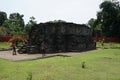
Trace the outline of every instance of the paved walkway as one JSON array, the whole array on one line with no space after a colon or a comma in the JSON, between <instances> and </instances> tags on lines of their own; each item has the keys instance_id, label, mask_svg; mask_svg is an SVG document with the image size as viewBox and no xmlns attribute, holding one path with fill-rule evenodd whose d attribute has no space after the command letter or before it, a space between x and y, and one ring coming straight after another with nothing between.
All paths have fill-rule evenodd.
<instances>
[{"instance_id":1,"label":"paved walkway","mask_svg":"<svg viewBox=\"0 0 120 80\"><path fill-rule=\"evenodd\" d=\"M0 59L5 59L11 61L20 61L33 60L44 58L42 56L42 54L18 54L17 52L17 55L12 55L12 51L10 50L8 51L0 51ZM68 52L66 53L60 53L50 54L46 54L45 57L59 56L63 56L66 57L71 56L78 55L82 53L87 53L85 52Z\"/></svg>"}]
</instances>

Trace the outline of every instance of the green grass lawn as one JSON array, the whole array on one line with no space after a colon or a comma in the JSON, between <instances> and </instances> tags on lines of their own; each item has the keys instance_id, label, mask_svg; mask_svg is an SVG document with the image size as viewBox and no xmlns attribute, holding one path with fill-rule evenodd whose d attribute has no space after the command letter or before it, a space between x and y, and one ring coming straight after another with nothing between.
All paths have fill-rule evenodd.
<instances>
[{"instance_id":1,"label":"green grass lawn","mask_svg":"<svg viewBox=\"0 0 120 80\"><path fill-rule=\"evenodd\" d=\"M104 46L102 46L101 42L97 42L97 47L99 48L112 49L120 49L120 43L104 43Z\"/></svg>"},{"instance_id":2,"label":"green grass lawn","mask_svg":"<svg viewBox=\"0 0 120 80\"><path fill-rule=\"evenodd\" d=\"M7 49L7 48L11 48L11 44L13 43L9 42L0 42L0 50ZM18 46L21 46L23 44L20 42L19 41Z\"/></svg>"},{"instance_id":3,"label":"green grass lawn","mask_svg":"<svg viewBox=\"0 0 120 80\"><path fill-rule=\"evenodd\" d=\"M116 48L110 48L108 49L100 49L91 51L84 54L79 55L70 57L65 57L59 56L48 58L41 59L30 61L15 62L11 62L6 60L0 59L0 80L27 80L27 77L28 79L30 73L32 73L32 80L120 80L120 49ZM85 62L86 67L84 70L81 66L82 62ZM117 45L119 46L120 44L112 44Z\"/></svg>"},{"instance_id":4,"label":"green grass lawn","mask_svg":"<svg viewBox=\"0 0 120 80\"><path fill-rule=\"evenodd\" d=\"M11 47L11 43L9 42L0 42L0 50L4 48L10 48Z\"/></svg>"}]
</instances>

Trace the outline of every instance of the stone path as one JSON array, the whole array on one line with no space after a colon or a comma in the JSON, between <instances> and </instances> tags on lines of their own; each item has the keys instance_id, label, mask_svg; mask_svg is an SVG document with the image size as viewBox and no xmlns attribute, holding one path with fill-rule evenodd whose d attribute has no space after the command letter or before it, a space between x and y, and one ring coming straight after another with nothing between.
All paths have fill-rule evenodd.
<instances>
[{"instance_id":1,"label":"stone path","mask_svg":"<svg viewBox=\"0 0 120 80\"><path fill-rule=\"evenodd\" d=\"M17 52L17 55L12 55L12 51L10 50L8 51L0 51L0 59L5 59L11 61L20 61L33 60L39 59L43 58L42 55L43 54L18 54ZM82 53L87 53L85 52L69 52L65 53L60 53L50 54L46 54L44 58L49 57L56 56L62 56L66 57L71 56L78 55Z\"/></svg>"}]
</instances>

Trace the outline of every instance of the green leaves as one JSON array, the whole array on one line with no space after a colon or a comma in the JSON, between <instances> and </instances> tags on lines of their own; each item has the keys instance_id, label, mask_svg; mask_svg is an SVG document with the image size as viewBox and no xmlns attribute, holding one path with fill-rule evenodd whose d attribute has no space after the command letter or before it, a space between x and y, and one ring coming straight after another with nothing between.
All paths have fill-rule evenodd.
<instances>
[{"instance_id":1,"label":"green leaves","mask_svg":"<svg viewBox=\"0 0 120 80\"><path fill-rule=\"evenodd\" d=\"M6 19L7 21L7 14L4 12L0 11L0 26L2 26L2 24L3 24Z\"/></svg>"},{"instance_id":2,"label":"green leaves","mask_svg":"<svg viewBox=\"0 0 120 80\"><path fill-rule=\"evenodd\" d=\"M119 18L120 11L119 2L116 2L112 1L114 2L108 1L103 1L105 2L101 3L100 8L102 10L97 13L97 18L98 24L101 24L102 30L105 35L106 36L111 37L120 37L119 34L120 36L120 33L117 32L120 32L120 27L119 29L120 21L120 16Z\"/></svg>"},{"instance_id":3,"label":"green leaves","mask_svg":"<svg viewBox=\"0 0 120 80\"><path fill-rule=\"evenodd\" d=\"M35 17L32 16L32 18L31 16L29 22L25 25L24 30L24 31L27 35L29 32L29 31L33 25L37 24L37 20L36 22Z\"/></svg>"},{"instance_id":4,"label":"green leaves","mask_svg":"<svg viewBox=\"0 0 120 80\"><path fill-rule=\"evenodd\" d=\"M0 36L6 36L9 32L9 30L8 29L4 27L0 27Z\"/></svg>"}]
</instances>

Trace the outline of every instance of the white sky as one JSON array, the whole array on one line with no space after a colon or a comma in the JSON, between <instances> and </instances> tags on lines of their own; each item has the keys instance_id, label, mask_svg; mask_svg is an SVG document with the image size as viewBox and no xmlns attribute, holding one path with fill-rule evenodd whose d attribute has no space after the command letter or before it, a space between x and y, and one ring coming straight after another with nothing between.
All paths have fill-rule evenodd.
<instances>
[{"instance_id":1,"label":"white sky","mask_svg":"<svg viewBox=\"0 0 120 80\"><path fill-rule=\"evenodd\" d=\"M50 21L57 20L64 20L68 22L72 22L80 24L86 23L85 24L92 18L96 18L96 14L98 10L99 12L99 6L102 2L104 0L0 0L0 11L4 11L5 12L9 15L11 13L17 12L24 15L24 19L26 23L28 22L30 17L33 16L36 18L37 22L37 23Z\"/></svg>"}]
</instances>

